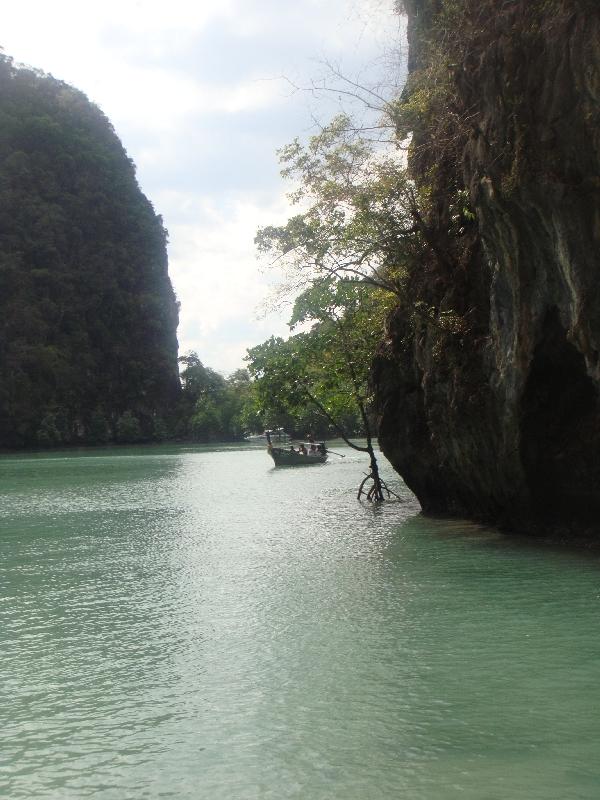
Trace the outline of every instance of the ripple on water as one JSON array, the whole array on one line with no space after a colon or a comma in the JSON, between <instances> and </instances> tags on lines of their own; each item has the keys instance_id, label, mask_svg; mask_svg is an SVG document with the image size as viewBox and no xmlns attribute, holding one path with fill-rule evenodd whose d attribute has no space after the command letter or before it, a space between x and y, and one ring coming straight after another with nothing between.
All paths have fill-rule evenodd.
<instances>
[{"instance_id":1,"label":"ripple on water","mask_svg":"<svg viewBox=\"0 0 600 800\"><path fill-rule=\"evenodd\" d=\"M0 791L9 798L223 798L371 799L405 797L415 800L466 798L597 798L600 787L597 759L600 644L598 633L598 559L525 546L473 525L423 519L408 491L399 484L404 501L375 509L354 499L362 464L356 456L303 470L272 470L263 450L141 450L122 455L4 458L0 462L3 561L0 565L2 674Z\"/></svg>"}]
</instances>

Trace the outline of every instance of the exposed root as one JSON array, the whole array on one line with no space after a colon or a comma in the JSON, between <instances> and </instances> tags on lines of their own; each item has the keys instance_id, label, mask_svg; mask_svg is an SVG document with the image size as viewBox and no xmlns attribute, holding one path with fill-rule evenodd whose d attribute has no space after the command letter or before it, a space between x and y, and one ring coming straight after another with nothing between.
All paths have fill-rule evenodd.
<instances>
[{"instance_id":1,"label":"exposed root","mask_svg":"<svg viewBox=\"0 0 600 800\"><path fill-rule=\"evenodd\" d=\"M389 488L385 482L378 475L372 471L368 473L365 473L365 477L362 481L359 487L357 497L360 500L363 494L369 502L377 503L382 502L387 498L389 500L393 497L400 501L403 499L400 496ZM364 486L371 480L371 485L367 491Z\"/></svg>"}]
</instances>

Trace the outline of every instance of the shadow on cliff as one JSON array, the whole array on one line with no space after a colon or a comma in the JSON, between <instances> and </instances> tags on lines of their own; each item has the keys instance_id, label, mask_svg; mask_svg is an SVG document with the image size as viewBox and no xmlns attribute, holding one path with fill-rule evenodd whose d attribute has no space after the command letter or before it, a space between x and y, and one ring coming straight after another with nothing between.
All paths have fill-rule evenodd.
<instances>
[{"instance_id":1,"label":"shadow on cliff","mask_svg":"<svg viewBox=\"0 0 600 800\"><path fill-rule=\"evenodd\" d=\"M566 333L560 322L557 310L553 309L546 315L539 343L535 349L529 373L521 400L521 459L534 509L539 517L557 523L572 523L575 519L583 526L596 524L600 514L600 500L597 493L600 480L598 394L587 373L583 356L568 342Z\"/></svg>"}]
</instances>

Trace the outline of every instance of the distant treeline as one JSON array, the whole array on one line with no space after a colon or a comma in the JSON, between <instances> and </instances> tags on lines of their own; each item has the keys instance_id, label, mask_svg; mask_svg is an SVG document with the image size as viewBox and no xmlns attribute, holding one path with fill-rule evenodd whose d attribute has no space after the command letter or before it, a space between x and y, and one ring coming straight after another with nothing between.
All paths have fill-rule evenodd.
<instances>
[{"instance_id":1,"label":"distant treeline","mask_svg":"<svg viewBox=\"0 0 600 800\"><path fill-rule=\"evenodd\" d=\"M293 437L302 438L309 433L324 437L337 434L324 417L308 403L295 408L267 408L262 400L258 386L246 369L239 369L226 378L202 364L197 354L192 352L180 359L182 391L174 412L169 419L165 432L166 437L177 440L202 442L239 440L249 433L261 432L266 429L282 428ZM345 424L350 431L360 430L360 422L356 416L348 415Z\"/></svg>"}]
</instances>

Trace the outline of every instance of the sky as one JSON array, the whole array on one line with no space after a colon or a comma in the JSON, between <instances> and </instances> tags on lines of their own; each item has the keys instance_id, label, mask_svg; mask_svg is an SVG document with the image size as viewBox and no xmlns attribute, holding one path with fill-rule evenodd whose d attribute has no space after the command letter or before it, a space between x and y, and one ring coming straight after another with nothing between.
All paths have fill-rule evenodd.
<instances>
[{"instance_id":1,"label":"sky","mask_svg":"<svg viewBox=\"0 0 600 800\"><path fill-rule=\"evenodd\" d=\"M297 137L305 140L350 101L340 93L327 65L333 65L351 80L389 92L401 84L405 68L404 20L393 12L394 0L150 0L107 0L94 5L75 0L32 0L3 8L0 46L18 62L40 69L80 89L106 113L137 169L138 182L169 230L169 272L181 307L178 334L180 355L195 350L204 364L227 375L242 365L246 349L274 335L286 335L290 309L284 305L266 315L263 307L278 274L257 260L253 239L259 226L284 223L291 211L285 195L291 189L280 176L276 150ZM315 93L306 89L325 81L333 91Z\"/></svg>"}]
</instances>

